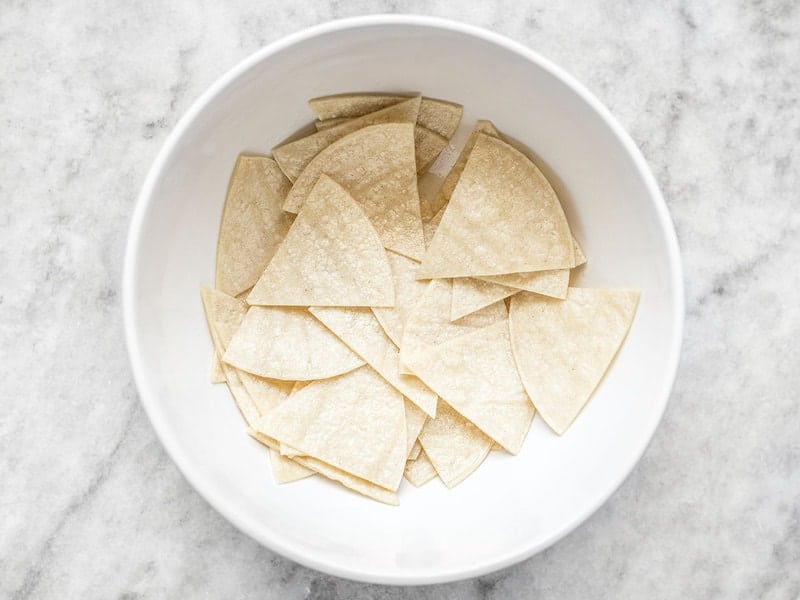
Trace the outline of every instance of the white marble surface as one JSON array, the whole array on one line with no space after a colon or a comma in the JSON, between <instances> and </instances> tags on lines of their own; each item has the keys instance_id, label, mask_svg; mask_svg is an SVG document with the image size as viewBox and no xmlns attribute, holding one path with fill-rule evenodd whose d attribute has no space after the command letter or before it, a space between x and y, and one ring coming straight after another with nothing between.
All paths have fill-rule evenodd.
<instances>
[{"instance_id":1,"label":"white marble surface","mask_svg":"<svg viewBox=\"0 0 800 600\"><path fill-rule=\"evenodd\" d=\"M70 2L6 0L0 10L0 444L0 598L161 598L165 597L292 598L800 598L800 268L800 6L795 2L519 2L324 1L302 6L276 1ZM297 29L336 17L381 12L416 12L455 17L512 36L557 61L590 87L631 132L653 166L675 220L685 263L688 314L683 358L671 403L646 455L622 488L583 526L548 551L506 571L450 585L405 589L363 585L312 572L268 551L234 529L191 489L161 448L138 402L122 340L119 287L124 238L137 191L168 131L196 97L219 75L261 46Z\"/></svg>"}]
</instances>

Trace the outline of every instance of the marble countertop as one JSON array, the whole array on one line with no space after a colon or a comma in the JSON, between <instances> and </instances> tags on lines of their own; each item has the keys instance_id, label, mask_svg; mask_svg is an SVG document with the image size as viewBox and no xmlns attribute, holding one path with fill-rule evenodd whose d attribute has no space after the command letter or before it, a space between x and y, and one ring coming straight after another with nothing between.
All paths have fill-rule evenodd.
<instances>
[{"instance_id":1,"label":"marble countertop","mask_svg":"<svg viewBox=\"0 0 800 600\"><path fill-rule=\"evenodd\" d=\"M0 317L0 481L0 596L6 598L465 598L800 598L800 267L800 6L795 2L519 2L321 1L302 8L273 0L226 2L63 3L44 0L6 3L0 12ZM687 316L684 349L674 392L663 421L642 461L610 501L582 526L548 551L502 572L449 585L402 589L359 584L314 572L274 554L234 529L193 491L161 447L137 399L122 339L119 284L125 237L137 192L166 135L189 105L218 76L263 45L303 27L337 17L380 12L418 12L454 17L504 33L548 56L586 83L627 127L654 169L675 221L686 271Z\"/></svg>"}]
</instances>

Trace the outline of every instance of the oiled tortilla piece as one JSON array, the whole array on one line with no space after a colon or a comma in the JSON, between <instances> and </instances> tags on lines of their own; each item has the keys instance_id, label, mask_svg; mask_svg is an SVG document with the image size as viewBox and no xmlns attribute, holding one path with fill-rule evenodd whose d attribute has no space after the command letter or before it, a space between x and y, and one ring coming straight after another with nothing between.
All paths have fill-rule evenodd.
<instances>
[{"instance_id":1,"label":"oiled tortilla piece","mask_svg":"<svg viewBox=\"0 0 800 600\"><path fill-rule=\"evenodd\" d=\"M357 477L309 456L296 456L292 460L332 481L336 482L362 495L389 505L398 506L399 502L396 493ZM272 450L277 450L277 441L249 427L246 433Z\"/></svg>"},{"instance_id":2,"label":"oiled tortilla piece","mask_svg":"<svg viewBox=\"0 0 800 600\"><path fill-rule=\"evenodd\" d=\"M381 375L384 379L429 416L435 416L436 404L436 394L429 389L416 377L399 373L399 350L384 332L374 315L369 309L359 308L337 308L311 307L310 312L351 349Z\"/></svg>"},{"instance_id":3,"label":"oiled tortilla piece","mask_svg":"<svg viewBox=\"0 0 800 600\"><path fill-rule=\"evenodd\" d=\"M569 284L570 269L559 269L555 270L549 270L480 277L476 279L487 282L536 293L556 298L565 298Z\"/></svg>"},{"instance_id":4,"label":"oiled tortilla piece","mask_svg":"<svg viewBox=\"0 0 800 600\"><path fill-rule=\"evenodd\" d=\"M225 382L225 378L220 362L221 362L219 356L215 350L212 354L212 358L210 368L210 381L212 384L223 383Z\"/></svg>"},{"instance_id":5,"label":"oiled tortilla piece","mask_svg":"<svg viewBox=\"0 0 800 600\"><path fill-rule=\"evenodd\" d=\"M327 120L358 117L379 110L406 100L409 96L370 93L372 94L345 94L314 98L308 102L325 129ZM452 137L459 125L463 112L463 105L443 100L423 97L421 103L417 122L422 126L448 139Z\"/></svg>"},{"instance_id":6,"label":"oiled tortilla piece","mask_svg":"<svg viewBox=\"0 0 800 600\"><path fill-rule=\"evenodd\" d=\"M432 280L409 315L404 328L402 343L400 349L400 372L409 373L409 358L425 351L430 347L439 345L449 340L498 322L507 320L508 313L504 302L500 301L472 313L456 321L450 319L452 291L451 280Z\"/></svg>"},{"instance_id":7,"label":"oiled tortilla piece","mask_svg":"<svg viewBox=\"0 0 800 600\"><path fill-rule=\"evenodd\" d=\"M231 341L223 357L226 363L255 375L292 382L300 380L306 381L327 378L349 372L365 363L304 308L252 306L249 310L238 331Z\"/></svg>"},{"instance_id":8,"label":"oiled tortilla piece","mask_svg":"<svg viewBox=\"0 0 800 600\"><path fill-rule=\"evenodd\" d=\"M447 146L449 140L437 133L417 124L414 131L415 137L416 168L419 175L424 174L433 163ZM327 121L318 121L316 124L318 131L322 131L346 121L350 119L331 119Z\"/></svg>"},{"instance_id":9,"label":"oiled tortilla piece","mask_svg":"<svg viewBox=\"0 0 800 600\"><path fill-rule=\"evenodd\" d=\"M314 471L298 463L291 458L283 456L275 449L269 448L268 450L273 477L276 483L283 484L293 482L313 475Z\"/></svg>"},{"instance_id":10,"label":"oiled tortilla piece","mask_svg":"<svg viewBox=\"0 0 800 600\"><path fill-rule=\"evenodd\" d=\"M372 310L385 332L394 343L399 346L402 339L403 327L409 311L413 309L419 297L426 288L427 282L415 279L415 273L419 266L418 262L388 250L387 255L391 268L395 295L395 307L373 307Z\"/></svg>"},{"instance_id":11,"label":"oiled tortilla piece","mask_svg":"<svg viewBox=\"0 0 800 600\"><path fill-rule=\"evenodd\" d=\"M378 233L385 247L416 260L421 260L424 250L424 242L418 195L414 143L414 128L412 124L392 123L365 127L336 141L316 156L298 178L289 193L283 207L286 211L298 213L320 175L325 173L346 189L361 206Z\"/></svg>"},{"instance_id":12,"label":"oiled tortilla piece","mask_svg":"<svg viewBox=\"0 0 800 600\"><path fill-rule=\"evenodd\" d=\"M306 306L393 306L395 298L392 271L380 238L361 207L342 186L324 174L319 177L286 237L247 298L247 302L252 305Z\"/></svg>"},{"instance_id":13,"label":"oiled tortilla piece","mask_svg":"<svg viewBox=\"0 0 800 600\"><path fill-rule=\"evenodd\" d=\"M454 278L453 283L450 319L454 321L512 295L518 292L518 289L473 278Z\"/></svg>"},{"instance_id":14,"label":"oiled tortilla piece","mask_svg":"<svg viewBox=\"0 0 800 600\"><path fill-rule=\"evenodd\" d=\"M453 409L512 454L518 453L527 434L535 411L519 377L512 353L507 320L455 338L408 358L408 366Z\"/></svg>"},{"instance_id":15,"label":"oiled tortilla piece","mask_svg":"<svg viewBox=\"0 0 800 600\"><path fill-rule=\"evenodd\" d=\"M427 455L422 450L416 459L408 461L404 471L404 475L407 481L416 487L420 487L426 483L436 478L437 473Z\"/></svg>"},{"instance_id":16,"label":"oiled tortilla piece","mask_svg":"<svg viewBox=\"0 0 800 600\"><path fill-rule=\"evenodd\" d=\"M406 440L405 412L402 395L369 366L365 366L344 375L311 383L296 393L262 418L258 431L295 448L330 465L390 490L396 490L400 483L408 451Z\"/></svg>"},{"instance_id":17,"label":"oiled tortilla piece","mask_svg":"<svg viewBox=\"0 0 800 600\"><path fill-rule=\"evenodd\" d=\"M532 401L547 424L558 434L564 433L586 404L613 360L628 333L638 305L639 295L638 291L570 288L566 300L554 300L523 292L511 299L510 326L513 351L521 378Z\"/></svg>"},{"instance_id":18,"label":"oiled tortilla piece","mask_svg":"<svg viewBox=\"0 0 800 600\"><path fill-rule=\"evenodd\" d=\"M425 173L442 152L448 146L448 139L419 125L415 126L415 146L416 168L418 175Z\"/></svg>"},{"instance_id":19,"label":"oiled tortilla piece","mask_svg":"<svg viewBox=\"0 0 800 600\"><path fill-rule=\"evenodd\" d=\"M439 476L447 487L451 488L461 482L478 468L490 451L493 441L444 402L439 401L436 419L429 419L420 435L420 443Z\"/></svg>"},{"instance_id":20,"label":"oiled tortilla piece","mask_svg":"<svg viewBox=\"0 0 800 600\"><path fill-rule=\"evenodd\" d=\"M302 171L317 154L337 140L364 127L381 123L416 123L420 104L420 97L414 97L388 107L336 125L273 149L273 156L283 172L292 182L296 181Z\"/></svg>"},{"instance_id":21,"label":"oiled tortilla piece","mask_svg":"<svg viewBox=\"0 0 800 600\"><path fill-rule=\"evenodd\" d=\"M434 201L433 205L441 207L445 206L449 201L478 137L481 133L498 138L501 136L491 121L485 120L478 120L465 144L454 165L442 183Z\"/></svg>"},{"instance_id":22,"label":"oiled tortilla piece","mask_svg":"<svg viewBox=\"0 0 800 600\"><path fill-rule=\"evenodd\" d=\"M217 246L215 284L216 289L234 297L253 285L266 267L290 227L293 217L282 210L282 206L291 185L272 158L265 156L242 154L237 158L229 183L221 220Z\"/></svg>"},{"instance_id":23,"label":"oiled tortilla piece","mask_svg":"<svg viewBox=\"0 0 800 600\"><path fill-rule=\"evenodd\" d=\"M527 157L503 141L480 133L418 272L417 278L468 277L553 269L572 268L574 253L571 233L560 203L548 181Z\"/></svg>"},{"instance_id":24,"label":"oiled tortilla piece","mask_svg":"<svg viewBox=\"0 0 800 600\"><path fill-rule=\"evenodd\" d=\"M201 290L201 297L211 337L217 354L223 354L228 343L238 328L244 317L247 305L242 301L219 291L204 287ZM238 371L229 365L221 362L221 366L228 387L240 412L248 425L252 427L257 423L261 416L259 411L241 380Z\"/></svg>"},{"instance_id":25,"label":"oiled tortilla piece","mask_svg":"<svg viewBox=\"0 0 800 600\"><path fill-rule=\"evenodd\" d=\"M407 458L411 457L413 451L420 433L428 418L424 411L419 408L413 403L404 398L406 425Z\"/></svg>"}]
</instances>

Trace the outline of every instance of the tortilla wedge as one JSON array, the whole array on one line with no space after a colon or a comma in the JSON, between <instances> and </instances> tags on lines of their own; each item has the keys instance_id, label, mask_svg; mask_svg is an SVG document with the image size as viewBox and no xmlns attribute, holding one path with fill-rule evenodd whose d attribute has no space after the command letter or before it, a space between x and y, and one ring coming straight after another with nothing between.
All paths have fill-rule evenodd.
<instances>
[{"instance_id":1,"label":"tortilla wedge","mask_svg":"<svg viewBox=\"0 0 800 600\"><path fill-rule=\"evenodd\" d=\"M309 101L309 105L321 122L325 124L326 120L358 117L379 110L406 100L410 96L385 94L342 94L315 98ZM462 105L443 100L423 97L421 102L417 122L422 126L448 139L452 137L459 125L463 112Z\"/></svg>"},{"instance_id":2,"label":"tortilla wedge","mask_svg":"<svg viewBox=\"0 0 800 600\"><path fill-rule=\"evenodd\" d=\"M426 455L439 476L449 489L460 483L476 470L489 454L493 441L444 402L440 400L436 418L428 421L420 434L420 442Z\"/></svg>"},{"instance_id":3,"label":"tortilla wedge","mask_svg":"<svg viewBox=\"0 0 800 600\"><path fill-rule=\"evenodd\" d=\"M283 212L281 208L291 185L272 158L265 156L242 154L237 159L230 179L221 221L217 246L215 288L231 296L236 296L253 285L270 260L288 230L293 218L290 214Z\"/></svg>"},{"instance_id":4,"label":"tortilla wedge","mask_svg":"<svg viewBox=\"0 0 800 600\"><path fill-rule=\"evenodd\" d=\"M474 278L454 278L453 282L450 319L454 321L515 294L520 290L514 288Z\"/></svg>"},{"instance_id":5,"label":"tortilla wedge","mask_svg":"<svg viewBox=\"0 0 800 600\"><path fill-rule=\"evenodd\" d=\"M248 311L238 331L231 341L223 357L224 362L258 376L292 382L300 380L307 381L332 377L351 371L363 365L363 361L306 310L302 308L252 306Z\"/></svg>"},{"instance_id":6,"label":"tortilla wedge","mask_svg":"<svg viewBox=\"0 0 800 600\"><path fill-rule=\"evenodd\" d=\"M512 297L510 312L510 328L513 352L522 381L532 401L547 424L559 435L565 432L586 404L612 362L628 333L638 305L639 293L634 291L569 288L566 300L553 300L525 293Z\"/></svg>"},{"instance_id":7,"label":"tortilla wedge","mask_svg":"<svg viewBox=\"0 0 800 600\"><path fill-rule=\"evenodd\" d=\"M263 417L257 430L263 434L290 445L308 455L388 490L394 490L399 486L408 452L403 397L372 368L365 366L340 376L310 383Z\"/></svg>"},{"instance_id":8,"label":"tortilla wedge","mask_svg":"<svg viewBox=\"0 0 800 600\"><path fill-rule=\"evenodd\" d=\"M323 174L318 179L283 242L246 299L252 305L309 306L393 306L395 298L391 267L378 235L362 209L347 191L332 179Z\"/></svg>"},{"instance_id":9,"label":"tortilla wedge","mask_svg":"<svg viewBox=\"0 0 800 600\"><path fill-rule=\"evenodd\" d=\"M573 267L574 259L572 237L562 207L552 188L536 166L524 155L503 141L480 133L417 275L422 278L483 276ZM512 239L515 246L515 252L506 251Z\"/></svg>"},{"instance_id":10,"label":"tortilla wedge","mask_svg":"<svg viewBox=\"0 0 800 600\"><path fill-rule=\"evenodd\" d=\"M393 123L366 127L338 140L317 155L298 178L290 191L284 204L284 210L297 213L303 205L320 174L325 173L345 188L362 207L381 238L384 247L419 261L424 253L424 242L420 212L415 163L413 125Z\"/></svg>"},{"instance_id":11,"label":"tortilla wedge","mask_svg":"<svg viewBox=\"0 0 800 600\"><path fill-rule=\"evenodd\" d=\"M437 473L430 460L422 450L416 459L407 462L404 472L404 476L409 483L416 487L420 487L426 483L436 478Z\"/></svg>"},{"instance_id":12,"label":"tortilla wedge","mask_svg":"<svg viewBox=\"0 0 800 600\"><path fill-rule=\"evenodd\" d=\"M420 105L420 97L416 96L387 107L341 123L273 149L273 156L283 172L290 181L294 182L314 157L337 140L364 127L381 123L416 123Z\"/></svg>"},{"instance_id":13,"label":"tortilla wedge","mask_svg":"<svg viewBox=\"0 0 800 600\"><path fill-rule=\"evenodd\" d=\"M384 378L387 382L428 415L435 416L436 404L436 394L429 390L416 376L399 374L399 350L388 337L371 311L363 308L336 308L310 307L310 312L345 344Z\"/></svg>"},{"instance_id":14,"label":"tortilla wedge","mask_svg":"<svg viewBox=\"0 0 800 600\"><path fill-rule=\"evenodd\" d=\"M451 280L432 280L409 315L404 328L402 343L400 349L400 372L409 373L409 359L424 352L430 347L436 346L470 332L482 329L497 322L507 320L508 312L504 302L500 301L472 313L454 322L450 320L452 289Z\"/></svg>"},{"instance_id":15,"label":"tortilla wedge","mask_svg":"<svg viewBox=\"0 0 800 600\"><path fill-rule=\"evenodd\" d=\"M408 366L453 409L512 454L518 453L530 427L535 411L519 377L512 353L507 321L500 321L495 324L452 339L408 358Z\"/></svg>"}]
</instances>

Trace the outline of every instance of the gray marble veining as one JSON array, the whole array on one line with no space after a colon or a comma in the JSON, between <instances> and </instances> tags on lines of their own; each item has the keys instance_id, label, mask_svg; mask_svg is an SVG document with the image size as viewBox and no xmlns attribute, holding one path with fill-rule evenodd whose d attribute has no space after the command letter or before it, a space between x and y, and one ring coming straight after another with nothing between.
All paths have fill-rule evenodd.
<instances>
[{"instance_id":1,"label":"gray marble veining","mask_svg":"<svg viewBox=\"0 0 800 600\"><path fill-rule=\"evenodd\" d=\"M159 598L163 597L354 598L800 598L800 252L800 6L795 2L465 2L377 1L296 3L244 0L233 2L12 2L0 8L0 419L0 596L7 598ZM572 72L608 105L644 151L662 187L677 227L685 266L688 314L683 357L671 404L645 457L619 491L584 525L551 549L515 567L468 582L410 589L363 585L316 573L269 552L233 528L191 489L161 448L138 402L122 344L119 286L123 244L135 197L153 158L176 120L214 79L259 47L305 26L338 17L379 12L414 12L456 17L522 41Z\"/></svg>"}]
</instances>

